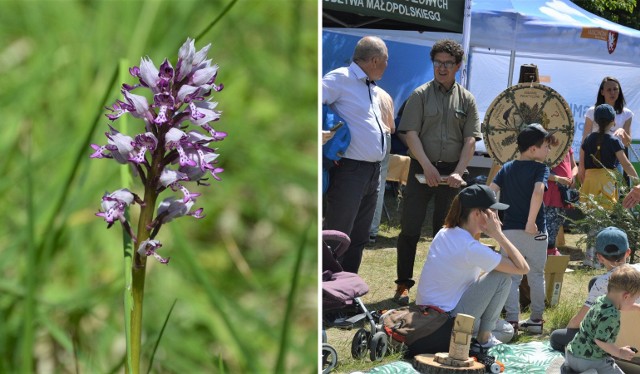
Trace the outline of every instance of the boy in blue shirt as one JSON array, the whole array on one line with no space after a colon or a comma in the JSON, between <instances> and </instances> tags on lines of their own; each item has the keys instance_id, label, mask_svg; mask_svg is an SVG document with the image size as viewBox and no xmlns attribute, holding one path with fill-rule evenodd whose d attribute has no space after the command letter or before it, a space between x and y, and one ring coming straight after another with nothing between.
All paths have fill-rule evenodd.
<instances>
[{"instance_id":1,"label":"boy in blue shirt","mask_svg":"<svg viewBox=\"0 0 640 374\"><path fill-rule=\"evenodd\" d=\"M497 193L501 192L500 201L511 206L505 212L503 220L503 233L520 251L531 268L526 278L530 287L531 315L527 321L520 321L519 287L522 280L522 275L512 275L512 285L505 304L506 320L513 325L515 332L519 329L538 334L542 333L543 322L542 318L545 305L544 267L546 263L547 233L542 203L550 171L544 162L550 152L550 147L555 141L553 133L546 130L539 124L527 125L518 135L517 142L520 157L504 164L489 187Z\"/></svg>"},{"instance_id":2,"label":"boy in blue shirt","mask_svg":"<svg viewBox=\"0 0 640 374\"><path fill-rule=\"evenodd\" d=\"M585 372L590 369L594 369L599 373L609 373L624 374L611 356L618 357L627 360L631 360L637 351L630 346L620 347L615 344L620 328L620 311L631 310L640 311L640 305L634 303L640 295L640 272L630 265L625 264L617 267L612 273L609 280L607 294L599 297L596 302L589 310L580 325L579 331L567 346L565 354L565 361L561 368L561 373Z\"/></svg>"}]
</instances>

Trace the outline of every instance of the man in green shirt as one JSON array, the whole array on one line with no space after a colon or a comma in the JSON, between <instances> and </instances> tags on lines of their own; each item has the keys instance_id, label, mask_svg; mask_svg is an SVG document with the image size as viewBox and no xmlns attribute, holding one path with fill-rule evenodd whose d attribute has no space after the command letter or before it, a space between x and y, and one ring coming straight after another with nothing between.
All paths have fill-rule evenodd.
<instances>
[{"instance_id":1,"label":"man in green shirt","mask_svg":"<svg viewBox=\"0 0 640 374\"><path fill-rule=\"evenodd\" d=\"M463 182L463 175L475 149L475 142L481 139L480 122L475 99L471 93L455 81L455 74L460 68L464 52L458 43L448 38L437 42L433 45L430 55L434 70L434 79L415 89L407 100L399 128L405 134L411 160L407 185L403 194L403 206L401 220L401 230L397 245L398 257L395 301L402 305L407 305L409 301L408 291L416 282L412 279L417 244L429 201L435 198L432 226L434 236L442 226L452 200L457 195ZM424 174L424 183L420 183L414 175Z\"/></svg>"}]
</instances>

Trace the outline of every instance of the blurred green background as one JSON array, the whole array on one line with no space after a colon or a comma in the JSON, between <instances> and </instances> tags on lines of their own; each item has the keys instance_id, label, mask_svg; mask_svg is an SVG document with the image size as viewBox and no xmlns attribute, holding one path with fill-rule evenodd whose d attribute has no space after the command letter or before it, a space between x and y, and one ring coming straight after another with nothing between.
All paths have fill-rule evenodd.
<instances>
[{"instance_id":1,"label":"blurred green background","mask_svg":"<svg viewBox=\"0 0 640 374\"><path fill-rule=\"evenodd\" d=\"M157 67L166 56L175 67L178 49L188 36L194 38L216 19L232 1L2 0L0 4L0 212L0 372L79 373L123 372L124 351L122 234L119 224L107 230L105 221L93 215L99 210L102 193L120 188L120 166L111 160L91 160L89 143L106 144L107 119L103 108L121 97L119 85L136 83L129 75L110 83L121 58L130 66L138 65L142 56L149 56ZM198 50L211 42L209 57L220 66L216 83L224 83L224 90L212 96L223 114L215 129L230 134L219 146L222 182L191 189L203 193L195 205L204 207L205 219L182 218L163 227L158 237L164 244L160 254L172 257L168 267L149 260L144 308L143 365L145 372L156 340L173 302L177 301L160 342L151 371L155 373L266 372L316 372L317 348L317 0L240 0L195 44ZM142 121L128 119L129 136L142 132ZM288 302L292 307L289 319L285 320ZM134 180L134 192L141 192L139 182Z\"/></svg>"}]
</instances>

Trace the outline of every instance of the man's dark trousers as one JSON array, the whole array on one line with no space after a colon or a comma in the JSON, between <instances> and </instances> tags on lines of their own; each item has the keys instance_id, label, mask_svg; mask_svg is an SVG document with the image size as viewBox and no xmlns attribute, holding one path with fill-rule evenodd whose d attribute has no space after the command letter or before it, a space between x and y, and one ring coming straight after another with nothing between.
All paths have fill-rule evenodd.
<instances>
[{"instance_id":1,"label":"man's dark trousers","mask_svg":"<svg viewBox=\"0 0 640 374\"><path fill-rule=\"evenodd\" d=\"M362 252L369 239L369 230L375 211L378 191L380 170L380 163L359 161L344 158L331 170L329 187L326 196L326 213L324 221L324 229L341 231L350 236L351 244L344 256L339 260L344 270L348 272L357 273L361 262Z\"/></svg>"},{"instance_id":2,"label":"man's dark trousers","mask_svg":"<svg viewBox=\"0 0 640 374\"><path fill-rule=\"evenodd\" d=\"M403 204L401 218L401 232L398 237L397 248L397 278L396 283L411 287L415 284L413 277L413 269L415 260L417 244L421 235L421 229L424 222L429 201L435 196L432 226L433 237L442 227L452 201L460 190L443 184L437 187L430 187L417 181L414 174L423 174L423 170L418 161L411 159L408 181L403 196ZM448 170L442 170L441 175L450 175L454 170L449 166ZM455 163L450 164L455 168Z\"/></svg>"}]
</instances>

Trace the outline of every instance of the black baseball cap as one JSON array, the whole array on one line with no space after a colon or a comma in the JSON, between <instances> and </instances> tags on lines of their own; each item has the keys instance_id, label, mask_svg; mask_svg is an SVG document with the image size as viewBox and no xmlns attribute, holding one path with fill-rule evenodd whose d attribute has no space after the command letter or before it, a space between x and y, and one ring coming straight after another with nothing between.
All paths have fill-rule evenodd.
<instances>
[{"instance_id":1,"label":"black baseball cap","mask_svg":"<svg viewBox=\"0 0 640 374\"><path fill-rule=\"evenodd\" d=\"M477 208L488 209L505 210L509 208L509 205L497 201L495 193L488 186L481 184L475 184L463 189L458 195L462 206L468 208Z\"/></svg>"},{"instance_id":2,"label":"black baseball cap","mask_svg":"<svg viewBox=\"0 0 640 374\"><path fill-rule=\"evenodd\" d=\"M532 146L536 145L540 140L548 138L552 136L557 130L548 131L540 124L535 123L526 126L518 135L517 142L519 149L527 149Z\"/></svg>"}]
</instances>

